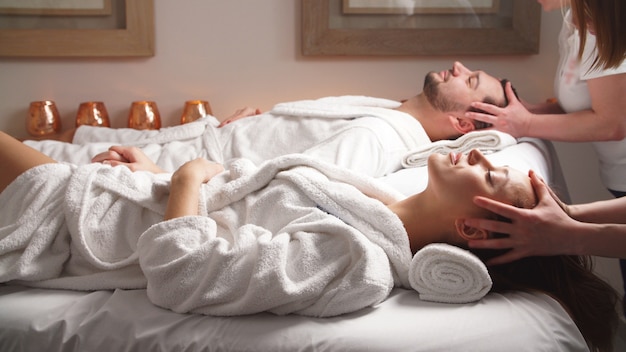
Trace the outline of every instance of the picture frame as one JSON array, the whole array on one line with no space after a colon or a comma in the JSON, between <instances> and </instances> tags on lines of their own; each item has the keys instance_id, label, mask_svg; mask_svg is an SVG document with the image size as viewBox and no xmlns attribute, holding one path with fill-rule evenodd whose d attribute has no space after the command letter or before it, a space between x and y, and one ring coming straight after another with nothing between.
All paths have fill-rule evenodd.
<instances>
[{"instance_id":1,"label":"picture frame","mask_svg":"<svg viewBox=\"0 0 626 352\"><path fill-rule=\"evenodd\" d=\"M466 13L470 12L475 13L496 13L499 8L499 0L466 0L465 4L470 6L459 6L458 2L454 0L424 0L420 2L415 2L411 7L405 0L342 0L343 13L350 14L427 14Z\"/></svg>"},{"instance_id":2,"label":"picture frame","mask_svg":"<svg viewBox=\"0 0 626 352\"><path fill-rule=\"evenodd\" d=\"M120 29L0 29L0 57L129 57L154 56L154 0L125 0L125 27Z\"/></svg>"},{"instance_id":3,"label":"picture frame","mask_svg":"<svg viewBox=\"0 0 626 352\"><path fill-rule=\"evenodd\" d=\"M301 26L302 52L303 56L428 56L475 55L530 55L538 53L539 47L541 8L535 1L521 0L500 0L500 4L510 6L512 13L508 26L497 28L401 28L386 27L378 28L367 26L350 28L332 25L330 20L331 10L341 12L341 0L302 0L301 4L302 28ZM492 14L481 14L488 20L498 15ZM392 18L391 15L377 15L383 19ZM421 16L435 16L428 13Z\"/></svg>"},{"instance_id":4,"label":"picture frame","mask_svg":"<svg viewBox=\"0 0 626 352\"><path fill-rule=\"evenodd\" d=\"M0 0L0 14L32 15L55 16L59 15L64 16L79 16L90 15L94 16L107 15L111 15L111 0L82 0L79 2L71 0L56 0L53 2L46 0Z\"/></svg>"}]
</instances>

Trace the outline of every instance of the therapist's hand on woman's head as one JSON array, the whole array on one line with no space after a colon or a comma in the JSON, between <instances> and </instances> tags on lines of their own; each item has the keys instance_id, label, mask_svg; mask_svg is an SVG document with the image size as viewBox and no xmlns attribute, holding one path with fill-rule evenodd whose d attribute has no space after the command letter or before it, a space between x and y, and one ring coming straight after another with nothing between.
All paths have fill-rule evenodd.
<instances>
[{"instance_id":1,"label":"therapist's hand on woman's head","mask_svg":"<svg viewBox=\"0 0 626 352\"><path fill-rule=\"evenodd\" d=\"M493 232L508 234L509 237L469 241L468 245L472 248L501 249L511 248L507 252L490 260L487 264L494 265L506 263L529 256L537 256L567 254L572 254L576 252L575 248L576 244L568 237L569 231L577 222L568 215L568 209L538 175L531 171L530 175L532 184L538 198L538 204L532 209L519 208L482 197L475 197L475 203L484 208L512 220L511 223L501 221L482 219L465 219L465 225Z\"/></svg>"},{"instance_id":2,"label":"therapist's hand on woman's head","mask_svg":"<svg viewBox=\"0 0 626 352\"><path fill-rule=\"evenodd\" d=\"M505 93L509 102L507 106L503 107L483 102L474 102L470 105L476 109L484 112L469 111L465 113L465 117L491 124L493 129L507 133L517 138L526 136L528 135L529 121L532 113L528 111L521 101L518 99L510 82L506 82L505 87Z\"/></svg>"}]
</instances>

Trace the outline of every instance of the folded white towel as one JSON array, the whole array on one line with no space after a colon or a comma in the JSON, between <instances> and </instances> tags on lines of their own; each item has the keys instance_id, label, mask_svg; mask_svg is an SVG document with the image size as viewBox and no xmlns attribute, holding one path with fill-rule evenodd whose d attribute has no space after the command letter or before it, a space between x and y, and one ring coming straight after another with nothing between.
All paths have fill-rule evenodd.
<instances>
[{"instance_id":1,"label":"folded white towel","mask_svg":"<svg viewBox=\"0 0 626 352\"><path fill-rule=\"evenodd\" d=\"M511 135L501 132L493 130L481 130L471 132L464 135L455 140L440 140L420 147L407 153L402 160L402 164L405 168L426 166L429 155L435 153L446 154L453 151L463 153L468 152L473 149L477 149L484 153L489 153L498 151L508 146L516 144L517 140Z\"/></svg>"},{"instance_id":2,"label":"folded white towel","mask_svg":"<svg viewBox=\"0 0 626 352\"><path fill-rule=\"evenodd\" d=\"M484 263L473 254L468 251L455 246L442 243L434 243L424 247L414 255L409 272L409 280L412 288L418 292L420 299L427 301L447 303L466 303L478 301L488 293L492 286L492 280Z\"/></svg>"}]
</instances>

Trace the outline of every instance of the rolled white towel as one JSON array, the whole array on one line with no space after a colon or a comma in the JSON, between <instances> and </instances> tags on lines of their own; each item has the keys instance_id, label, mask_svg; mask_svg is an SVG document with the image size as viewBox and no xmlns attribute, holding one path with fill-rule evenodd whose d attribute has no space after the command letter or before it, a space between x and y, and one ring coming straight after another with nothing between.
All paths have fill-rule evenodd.
<instances>
[{"instance_id":1,"label":"rolled white towel","mask_svg":"<svg viewBox=\"0 0 626 352\"><path fill-rule=\"evenodd\" d=\"M517 140L509 134L493 130L482 130L470 132L454 140L440 140L423 146L407 153L402 160L402 164L405 168L426 166L428 157L433 153L446 154L453 151L461 153L466 153L473 149L477 149L485 154L498 151L508 146L516 144Z\"/></svg>"},{"instance_id":2,"label":"rolled white towel","mask_svg":"<svg viewBox=\"0 0 626 352\"><path fill-rule=\"evenodd\" d=\"M452 245L441 243L434 243L424 247L414 255L409 272L409 280L412 288L418 292L420 299L427 301L447 303L466 303L478 301L488 293L492 286L492 280L484 263L473 254L468 251Z\"/></svg>"}]
</instances>

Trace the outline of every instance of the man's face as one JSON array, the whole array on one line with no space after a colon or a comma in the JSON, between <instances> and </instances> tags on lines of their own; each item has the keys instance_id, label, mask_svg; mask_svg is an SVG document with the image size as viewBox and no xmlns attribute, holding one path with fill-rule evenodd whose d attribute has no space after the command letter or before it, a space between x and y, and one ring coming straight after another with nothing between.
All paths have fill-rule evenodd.
<instances>
[{"instance_id":1,"label":"man's face","mask_svg":"<svg viewBox=\"0 0 626 352\"><path fill-rule=\"evenodd\" d=\"M442 112L464 112L468 110L471 102L489 100L497 105L505 106L505 97L503 88L500 80L481 71L471 71L459 62L454 62L452 69L439 72L429 72L425 78L423 92L430 104L436 109Z\"/></svg>"}]
</instances>

